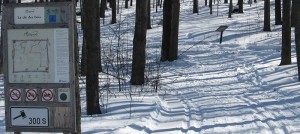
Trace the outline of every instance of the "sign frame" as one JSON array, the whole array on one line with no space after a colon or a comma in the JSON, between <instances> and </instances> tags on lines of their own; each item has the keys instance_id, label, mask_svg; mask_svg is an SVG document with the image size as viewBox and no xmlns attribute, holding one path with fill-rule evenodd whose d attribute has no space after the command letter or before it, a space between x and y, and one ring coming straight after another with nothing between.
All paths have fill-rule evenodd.
<instances>
[{"instance_id":1,"label":"sign frame","mask_svg":"<svg viewBox=\"0 0 300 134\"><path fill-rule=\"evenodd\" d=\"M76 88L78 84L77 80L75 77L76 73L75 46L75 36L74 32L75 26L74 17L75 10L73 2L50 2L48 3L12 3L4 4L3 11L3 38L4 78L5 109L5 115L6 131L11 132L65 132L76 133L78 130L76 125L77 117L77 107L76 103L79 97L75 97ZM8 30L15 29L57 29L60 28L67 28L68 34L69 60L69 72L66 76L70 78L68 82L56 83L13 83L9 81L8 52ZM12 108L37 109L48 109L48 126L17 126L13 125L12 116ZM45 22L40 21L32 22L27 20L22 22L15 22L15 9L31 9L36 7L44 7L48 14L45 13ZM70 102L58 102L57 96L59 88L70 88ZM26 101L26 89L36 89L37 101ZM43 101L43 93L42 89L53 89L53 101ZM11 101L10 93L12 89L20 89L21 93L20 97L21 101ZM56 14L51 13L51 10L56 10L60 8L60 13ZM66 122L66 117L69 122ZM27 15L22 14L23 16Z\"/></svg>"}]
</instances>

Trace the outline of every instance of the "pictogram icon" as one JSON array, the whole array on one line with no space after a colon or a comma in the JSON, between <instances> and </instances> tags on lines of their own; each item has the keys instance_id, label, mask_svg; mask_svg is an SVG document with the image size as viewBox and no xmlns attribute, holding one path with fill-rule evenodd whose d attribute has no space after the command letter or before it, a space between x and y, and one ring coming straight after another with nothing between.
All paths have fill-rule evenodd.
<instances>
[{"instance_id":1,"label":"pictogram icon","mask_svg":"<svg viewBox=\"0 0 300 134\"><path fill-rule=\"evenodd\" d=\"M53 101L54 99L53 89L42 89L42 101Z\"/></svg>"},{"instance_id":2,"label":"pictogram icon","mask_svg":"<svg viewBox=\"0 0 300 134\"><path fill-rule=\"evenodd\" d=\"M10 89L10 101L21 101L21 90L19 89Z\"/></svg>"},{"instance_id":3,"label":"pictogram icon","mask_svg":"<svg viewBox=\"0 0 300 134\"><path fill-rule=\"evenodd\" d=\"M70 89L68 88L59 88L58 91L58 102L70 102Z\"/></svg>"},{"instance_id":4,"label":"pictogram icon","mask_svg":"<svg viewBox=\"0 0 300 134\"><path fill-rule=\"evenodd\" d=\"M37 89L26 89L26 101L37 101L37 100L38 96L37 98L38 93L37 95Z\"/></svg>"},{"instance_id":5,"label":"pictogram icon","mask_svg":"<svg viewBox=\"0 0 300 134\"><path fill-rule=\"evenodd\" d=\"M21 117L24 119L27 117L23 109L22 111L21 109L20 113L21 114L13 118L13 120L17 119Z\"/></svg>"}]
</instances>

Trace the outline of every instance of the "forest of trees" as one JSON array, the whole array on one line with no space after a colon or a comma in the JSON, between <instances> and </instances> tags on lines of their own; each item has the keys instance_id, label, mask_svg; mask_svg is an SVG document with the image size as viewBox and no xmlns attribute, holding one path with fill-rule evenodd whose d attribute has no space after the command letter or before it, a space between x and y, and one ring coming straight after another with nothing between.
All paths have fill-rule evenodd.
<instances>
[{"instance_id":1,"label":"forest of trees","mask_svg":"<svg viewBox=\"0 0 300 134\"><path fill-rule=\"evenodd\" d=\"M81 23L84 33L82 50L81 69L81 75L86 77L87 114L91 115L101 113L99 106L99 96L98 73L103 72L101 60L100 21L100 17L105 18L106 9L111 8L111 24L118 23L116 17L120 13L119 9L121 5L119 0L81 0L77 1L73 0L35 0L35 2L50 2L73 1L82 3L81 17L82 19ZM136 8L135 29L133 41L133 52L131 76L130 84L137 85L143 85L145 82L145 63L146 59L145 55L147 30L151 28L150 22L150 4L151 0L125 0L125 8L129 8L135 4ZM291 64L291 27L295 26L295 33L297 56L297 60L300 60L300 0L275 0L275 25L282 25L282 36L281 59L280 65L287 65ZM180 12L180 3L184 0L153 0L152 3L154 3L157 11L157 8L162 8L163 14L161 49L160 61L173 61L178 59L178 43ZM264 25L262 31L268 32L272 30L270 24L272 19L270 19L270 6L270 0L264 0ZM234 17L233 10L233 1L224 0L223 2L228 5L228 18ZM196 13L199 14L199 0L193 0L192 13ZM210 9L210 15L212 12L214 3L213 0L202 0ZM244 13L243 6L244 0L238 0L238 13ZM15 2L21 3L23 0L3 0L3 4ZM300 64L298 61L298 72L300 72ZM3 61L1 57L1 65ZM3 46L3 41L0 45ZM257 2L256 0L252 2Z\"/></svg>"}]
</instances>

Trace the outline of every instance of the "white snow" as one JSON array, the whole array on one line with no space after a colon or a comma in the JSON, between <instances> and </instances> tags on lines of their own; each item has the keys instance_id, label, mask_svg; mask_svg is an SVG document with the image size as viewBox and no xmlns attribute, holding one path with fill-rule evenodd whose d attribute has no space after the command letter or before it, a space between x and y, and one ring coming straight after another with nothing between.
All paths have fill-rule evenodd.
<instances>
[{"instance_id":1,"label":"white snow","mask_svg":"<svg viewBox=\"0 0 300 134\"><path fill-rule=\"evenodd\" d=\"M271 26L272 32L263 32L263 1L259 0L251 5L245 1L243 14L233 14L232 18L228 18L228 4L220 3L217 16L217 5L213 6L214 10L213 14L209 15L209 8L204 6L204 0L201 0L199 14L192 14L192 0L181 0L181 4L179 36L179 60L161 63L161 75L159 92L139 92L133 88L130 92L121 92L109 95L109 100L101 100L102 105L105 113L100 115L88 116L85 111L85 92L82 90L82 106L81 128L83 134L145 134L149 133L172 134L197 134L250 133L269 134L300 133L300 88L296 60L294 36L292 32L292 65L278 66L280 62L281 40L281 26L274 25L274 0L271 0ZM152 8L152 29L148 30L147 37L147 55L152 60L159 58L162 32L162 25L158 25L162 18L162 9L157 13ZM117 20L127 25L119 31L126 31L129 44L132 44L134 23L134 6L127 9L122 9L121 17ZM112 29L118 30L118 24L109 25L110 17L105 18L105 23L101 28L104 43L109 41ZM4 101L2 96L0 103L0 133L5 133ZM215 31L221 24L230 26L223 34L223 43L219 44L220 33ZM82 40L82 32L79 32L79 44ZM238 0L233 0L235 6ZM0 88L3 89L3 81Z\"/></svg>"}]
</instances>

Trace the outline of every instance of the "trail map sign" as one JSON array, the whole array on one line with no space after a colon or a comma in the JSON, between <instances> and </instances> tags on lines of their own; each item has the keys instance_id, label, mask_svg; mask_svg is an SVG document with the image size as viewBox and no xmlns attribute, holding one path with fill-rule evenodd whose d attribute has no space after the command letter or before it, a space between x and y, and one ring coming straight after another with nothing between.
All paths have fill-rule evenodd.
<instances>
[{"instance_id":1,"label":"trail map sign","mask_svg":"<svg viewBox=\"0 0 300 134\"><path fill-rule=\"evenodd\" d=\"M28 3L24 4L18 3L5 4L3 15L3 36L5 87L5 105L6 127L6 131L23 132L77 132L76 123L76 109L75 84L79 84L75 80L75 68L74 43L74 7L72 2L52 2L48 3Z\"/></svg>"},{"instance_id":2,"label":"trail map sign","mask_svg":"<svg viewBox=\"0 0 300 134\"><path fill-rule=\"evenodd\" d=\"M9 71L9 82L12 83L69 83L69 57L68 28L52 28L50 29L9 29L7 33L8 33L8 65Z\"/></svg>"}]
</instances>

